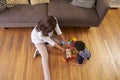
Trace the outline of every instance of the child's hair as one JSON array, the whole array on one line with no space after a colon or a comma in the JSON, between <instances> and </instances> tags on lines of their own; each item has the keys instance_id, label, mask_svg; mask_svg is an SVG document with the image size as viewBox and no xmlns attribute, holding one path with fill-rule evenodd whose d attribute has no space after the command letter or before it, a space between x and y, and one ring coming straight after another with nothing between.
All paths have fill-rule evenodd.
<instances>
[{"instance_id":1,"label":"child's hair","mask_svg":"<svg viewBox=\"0 0 120 80\"><path fill-rule=\"evenodd\" d=\"M85 43L81 41L77 41L76 43L75 41L74 47L79 51L83 51L85 48Z\"/></svg>"},{"instance_id":2,"label":"child's hair","mask_svg":"<svg viewBox=\"0 0 120 80\"><path fill-rule=\"evenodd\" d=\"M39 31L37 32L42 31L43 36L48 36L48 33L54 30L54 29L56 25L56 21L54 17L52 16L49 16L45 17L38 22L38 26L36 27L36 31Z\"/></svg>"}]
</instances>

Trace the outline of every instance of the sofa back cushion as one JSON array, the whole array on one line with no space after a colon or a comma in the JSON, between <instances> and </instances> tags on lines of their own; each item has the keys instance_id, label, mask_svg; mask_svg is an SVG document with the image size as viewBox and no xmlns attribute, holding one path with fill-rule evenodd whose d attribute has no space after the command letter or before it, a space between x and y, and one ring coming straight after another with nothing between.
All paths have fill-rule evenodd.
<instances>
[{"instance_id":1,"label":"sofa back cushion","mask_svg":"<svg viewBox=\"0 0 120 80\"><path fill-rule=\"evenodd\" d=\"M92 8L94 6L95 0L73 0L71 3L72 5L81 7L88 8Z\"/></svg>"},{"instance_id":2,"label":"sofa back cushion","mask_svg":"<svg viewBox=\"0 0 120 80\"><path fill-rule=\"evenodd\" d=\"M92 25L96 24L99 19L98 14L97 16L96 9L94 8L86 8L78 7L74 6L69 3L62 3L64 2L58 3L54 2L50 2L48 5L48 15L50 16L52 15L57 17L59 22L65 24L67 25L65 26L70 26L71 23L71 26L78 26L76 25L86 26L90 25L90 27L92 23ZM86 25L87 24L89 25Z\"/></svg>"},{"instance_id":3,"label":"sofa back cushion","mask_svg":"<svg viewBox=\"0 0 120 80\"><path fill-rule=\"evenodd\" d=\"M0 0L0 12L7 8L12 7L14 7L14 5L10 4L6 4L6 0Z\"/></svg>"},{"instance_id":4,"label":"sofa back cushion","mask_svg":"<svg viewBox=\"0 0 120 80\"><path fill-rule=\"evenodd\" d=\"M73 1L71 0L50 0L50 2L61 3L69 3Z\"/></svg>"},{"instance_id":5,"label":"sofa back cushion","mask_svg":"<svg viewBox=\"0 0 120 80\"><path fill-rule=\"evenodd\" d=\"M29 5L24 4L26 5L19 5L9 9L0 13L0 23L6 23L4 24L11 23L20 23L18 24L23 23L35 23L39 22L39 20L46 16L47 16L47 5L46 4L36 5L32 6L28 4Z\"/></svg>"},{"instance_id":6,"label":"sofa back cushion","mask_svg":"<svg viewBox=\"0 0 120 80\"><path fill-rule=\"evenodd\" d=\"M7 4L29 4L29 1L27 0L6 0L7 2Z\"/></svg>"},{"instance_id":7,"label":"sofa back cushion","mask_svg":"<svg viewBox=\"0 0 120 80\"><path fill-rule=\"evenodd\" d=\"M51 1L47 0L30 0L31 5L40 4L45 3L49 3Z\"/></svg>"}]
</instances>

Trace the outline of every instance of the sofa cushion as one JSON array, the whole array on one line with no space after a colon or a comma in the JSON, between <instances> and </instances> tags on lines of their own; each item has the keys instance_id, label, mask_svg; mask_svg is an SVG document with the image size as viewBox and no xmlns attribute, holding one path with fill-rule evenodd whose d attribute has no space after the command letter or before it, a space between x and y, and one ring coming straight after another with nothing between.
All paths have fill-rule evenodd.
<instances>
[{"instance_id":1,"label":"sofa cushion","mask_svg":"<svg viewBox=\"0 0 120 80\"><path fill-rule=\"evenodd\" d=\"M14 7L14 5L10 4L6 4L6 0L0 0L0 12L7 8Z\"/></svg>"},{"instance_id":2,"label":"sofa cushion","mask_svg":"<svg viewBox=\"0 0 120 80\"><path fill-rule=\"evenodd\" d=\"M39 4L44 3L49 3L49 0L30 0L31 5Z\"/></svg>"},{"instance_id":3,"label":"sofa cushion","mask_svg":"<svg viewBox=\"0 0 120 80\"><path fill-rule=\"evenodd\" d=\"M45 16L47 16L47 5L46 4L43 4L39 5L33 5L35 6L27 5L22 5L18 6L8 9L7 10L2 12L1 14L0 12L0 22L3 23L32 23L37 22L42 18Z\"/></svg>"},{"instance_id":4,"label":"sofa cushion","mask_svg":"<svg viewBox=\"0 0 120 80\"><path fill-rule=\"evenodd\" d=\"M59 3L69 3L73 1L71 0L50 0L50 2Z\"/></svg>"},{"instance_id":5,"label":"sofa cushion","mask_svg":"<svg viewBox=\"0 0 120 80\"><path fill-rule=\"evenodd\" d=\"M29 1L27 0L6 0L7 2L7 4L29 4Z\"/></svg>"},{"instance_id":6,"label":"sofa cushion","mask_svg":"<svg viewBox=\"0 0 120 80\"><path fill-rule=\"evenodd\" d=\"M80 7L88 8L92 8L94 6L95 0L73 0L71 3L72 5Z\"/></svg>"},{"instance_id":7,"label":"sofa cushion","mask_svg":"<svg viewBox=\"0 0 120 80\"><path fill-rule=\"evenodd\" d=\"M87 24L85 23L90 24L88 23L93 24L97 23L98 19L98 16L96 11L95 8L89 8L91 9L85 8L76 7L70 4L66 3L61 3L63 2L59 3L52 2L48 4L48 15L50 15L58 17L58 20L62 23L67 23L67 22L71 23L69 22L74 23Z\"/></svg>"}]
</instances>

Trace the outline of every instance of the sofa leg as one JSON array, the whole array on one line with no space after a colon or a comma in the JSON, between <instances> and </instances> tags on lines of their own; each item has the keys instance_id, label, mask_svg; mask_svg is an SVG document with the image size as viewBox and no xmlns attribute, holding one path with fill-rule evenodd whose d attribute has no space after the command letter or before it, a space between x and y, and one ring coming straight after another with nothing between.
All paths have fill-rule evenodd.
<instances>
[{"instance_id":1,"label":"sofa leg","mask_svg":"<svg viewBox=\"0 0 120 80\"><path fill-rule=\"evenodd\" d=\"M8 29L8 27L3 28L6 29Z\"/></svg>"},{"instance_id":2,"label":"sofa leg","mask_svg":"<svg viewBox=\"0 0 120 80\"><path fill-rule=\"evenodd\" d=\"M87 27L87 29L90 29L90 27Z\"/></svg>"}]
</instances>

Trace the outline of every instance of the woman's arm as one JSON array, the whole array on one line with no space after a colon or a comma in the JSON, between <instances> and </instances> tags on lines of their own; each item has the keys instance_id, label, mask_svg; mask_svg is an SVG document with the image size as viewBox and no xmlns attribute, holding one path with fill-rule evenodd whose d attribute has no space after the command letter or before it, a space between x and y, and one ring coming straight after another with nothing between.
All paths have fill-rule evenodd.
<instances>
[{"instance_id":1,"label":"woman's arm","mask_svg":"<svg viewBox=\"0 0 120 80\"><path fill-rule=\"evenodd\" d=\"M52 39L48 37L44 37L44 35L41 39L45 42L49 43L50 45L55 47L64 52L66 50L63 48L52 40Z\"/></svg>"},{"instance_id":2,"label":"woman's arm","mask_svg":"<svg viewBox=\"0 0 120 80\"><path fill-rule=\"evenodd\" d=\"M54 47L55 47L64 52L65 52L65 49L60 46L57 44L55 44Z\"/></svg>"},{"instance_id":3,"label":"woman's arm","mask_svg":"<svg viewBox=\"0 0 120 80\"><path fill-rule=\"evenodd\" d=\"M59 26L57 18L55 16L56 21L56 25L55 30L56 32L65 43L67 42L65 39L65 38Z\"/></svg>"},{"instance_id":4,"label":"woman's arm","mask_svg":"<svg viewBox=\"0 0 120 80\"><path fill-rule=\"evenodd\" d=\"M58 35L62 38L62 40L66 42L66 41L63 34Z\"/></svg>"}]
</instances>

